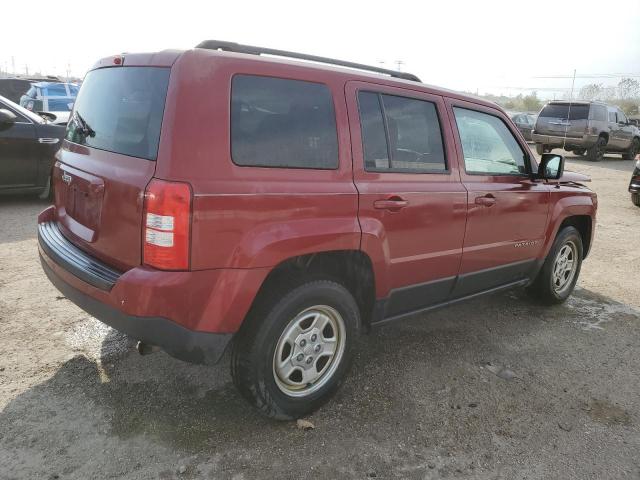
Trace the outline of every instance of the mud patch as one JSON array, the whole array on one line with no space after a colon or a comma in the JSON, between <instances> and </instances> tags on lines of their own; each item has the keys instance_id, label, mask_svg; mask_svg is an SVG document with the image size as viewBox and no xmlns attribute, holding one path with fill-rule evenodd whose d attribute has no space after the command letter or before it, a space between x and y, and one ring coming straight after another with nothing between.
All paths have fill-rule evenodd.
<instances>
[{"instance_id":1,"label":"mud patch","mask_svg":"<svg viewBox=\"0 0 640 480\"><path fill-rule=\"evenodd\" d=\"M596 422L609 426L622 425L627 426L631 425L631 418L628 412L622 408L606 401L594 400L589 405L588 414Z\"/></svg>"}]
</instances>

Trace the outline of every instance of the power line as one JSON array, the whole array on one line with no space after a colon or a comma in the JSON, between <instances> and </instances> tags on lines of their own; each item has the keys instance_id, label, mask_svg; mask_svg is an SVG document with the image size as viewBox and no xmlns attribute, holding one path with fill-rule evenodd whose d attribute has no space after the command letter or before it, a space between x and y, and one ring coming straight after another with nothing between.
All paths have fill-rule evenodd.
<instances>
[{"instance_id":1,"label":"power line","mask_svg":"<svg viewBox=\"0 0 640 480\"><path fill-rule=\"evenodd\" d=\"M580 74L575 77L581 79L616 78L624 77L631 78L640 78L640 74L632 73L612 73L608 74ZM571 79L574 77L571 75L552 75L550 76L534 76L529 78L544 79Z\"/></svg>"}]
</instances>

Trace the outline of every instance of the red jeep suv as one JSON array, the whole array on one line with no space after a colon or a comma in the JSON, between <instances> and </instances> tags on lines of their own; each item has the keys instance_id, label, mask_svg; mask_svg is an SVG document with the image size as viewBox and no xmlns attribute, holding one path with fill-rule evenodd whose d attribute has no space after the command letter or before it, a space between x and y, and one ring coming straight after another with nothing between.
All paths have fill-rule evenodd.
<instances>
[{"instance_id":1,"label":"red jeep suv","mask_svg":"<svg viewBox=\"0 0 640 480\"><path fill-rule=\"evenodd\" d=\"M563 302L572 292L593 237L597 199L575 174L563 174L563 157L545 153L539 166L516 127L499 107L483 100L423 84L411 74L313 56L207 40L191 50L115 56L98 61L84 79L53 171L55 203L38 216L39 250L44 273L63 294L93 316L148 345L157 346L181 360L212 364L232 345L232 376L242 395L265 414L277 418L296 418L317 408L337 389L347 370L357 335L369 328L478 295L516 286L527 286L547 303Z\"/></svg>"}]
</instances>

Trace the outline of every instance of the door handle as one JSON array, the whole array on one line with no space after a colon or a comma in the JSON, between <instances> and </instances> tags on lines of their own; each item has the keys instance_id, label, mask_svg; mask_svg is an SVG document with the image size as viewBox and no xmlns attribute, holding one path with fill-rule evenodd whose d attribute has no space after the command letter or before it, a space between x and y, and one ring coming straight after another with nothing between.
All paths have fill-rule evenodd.
<instances>
[{"instance_id":1,"label":"door handle","mask_svg":"<svg viewBox=\"0 0 640 480\"><path fill-rule=\"evenodd\" d=\"M408 206L409 202L405 200L398 196L393 196L386 199L382 199L376 200L373 203L375 209L380 209L393 211L397 211Z\"/></svg>"},{"instance_id":2,"label":"door handle","mask_svg":"<svg viewBox=\"0 0 640 480\"><path fill-rule=\"evenodd\" d=\"M492 194L488 194L484 196L475 197L475 204L483 206L489 207L493 206L496 202L495 198Z\"/></svg>"}]
</instances>

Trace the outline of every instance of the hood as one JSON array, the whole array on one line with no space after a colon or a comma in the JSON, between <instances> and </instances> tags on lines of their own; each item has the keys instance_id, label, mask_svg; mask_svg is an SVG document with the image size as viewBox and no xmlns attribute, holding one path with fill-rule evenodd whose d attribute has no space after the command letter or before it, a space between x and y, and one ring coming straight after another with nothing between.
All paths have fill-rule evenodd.
<instances>
[{"instance_id":1,"label":"hood","mask_svg":"<svg viewBox=\"0 0 640 480\"><path fill-rule=\"evenodd\" d=\"M591 177L587 175L575 172L565 170L562 176L558 181L562 183L567 183L571 182L578 183L591 182Z\"/></svg>"}]
</instances>

